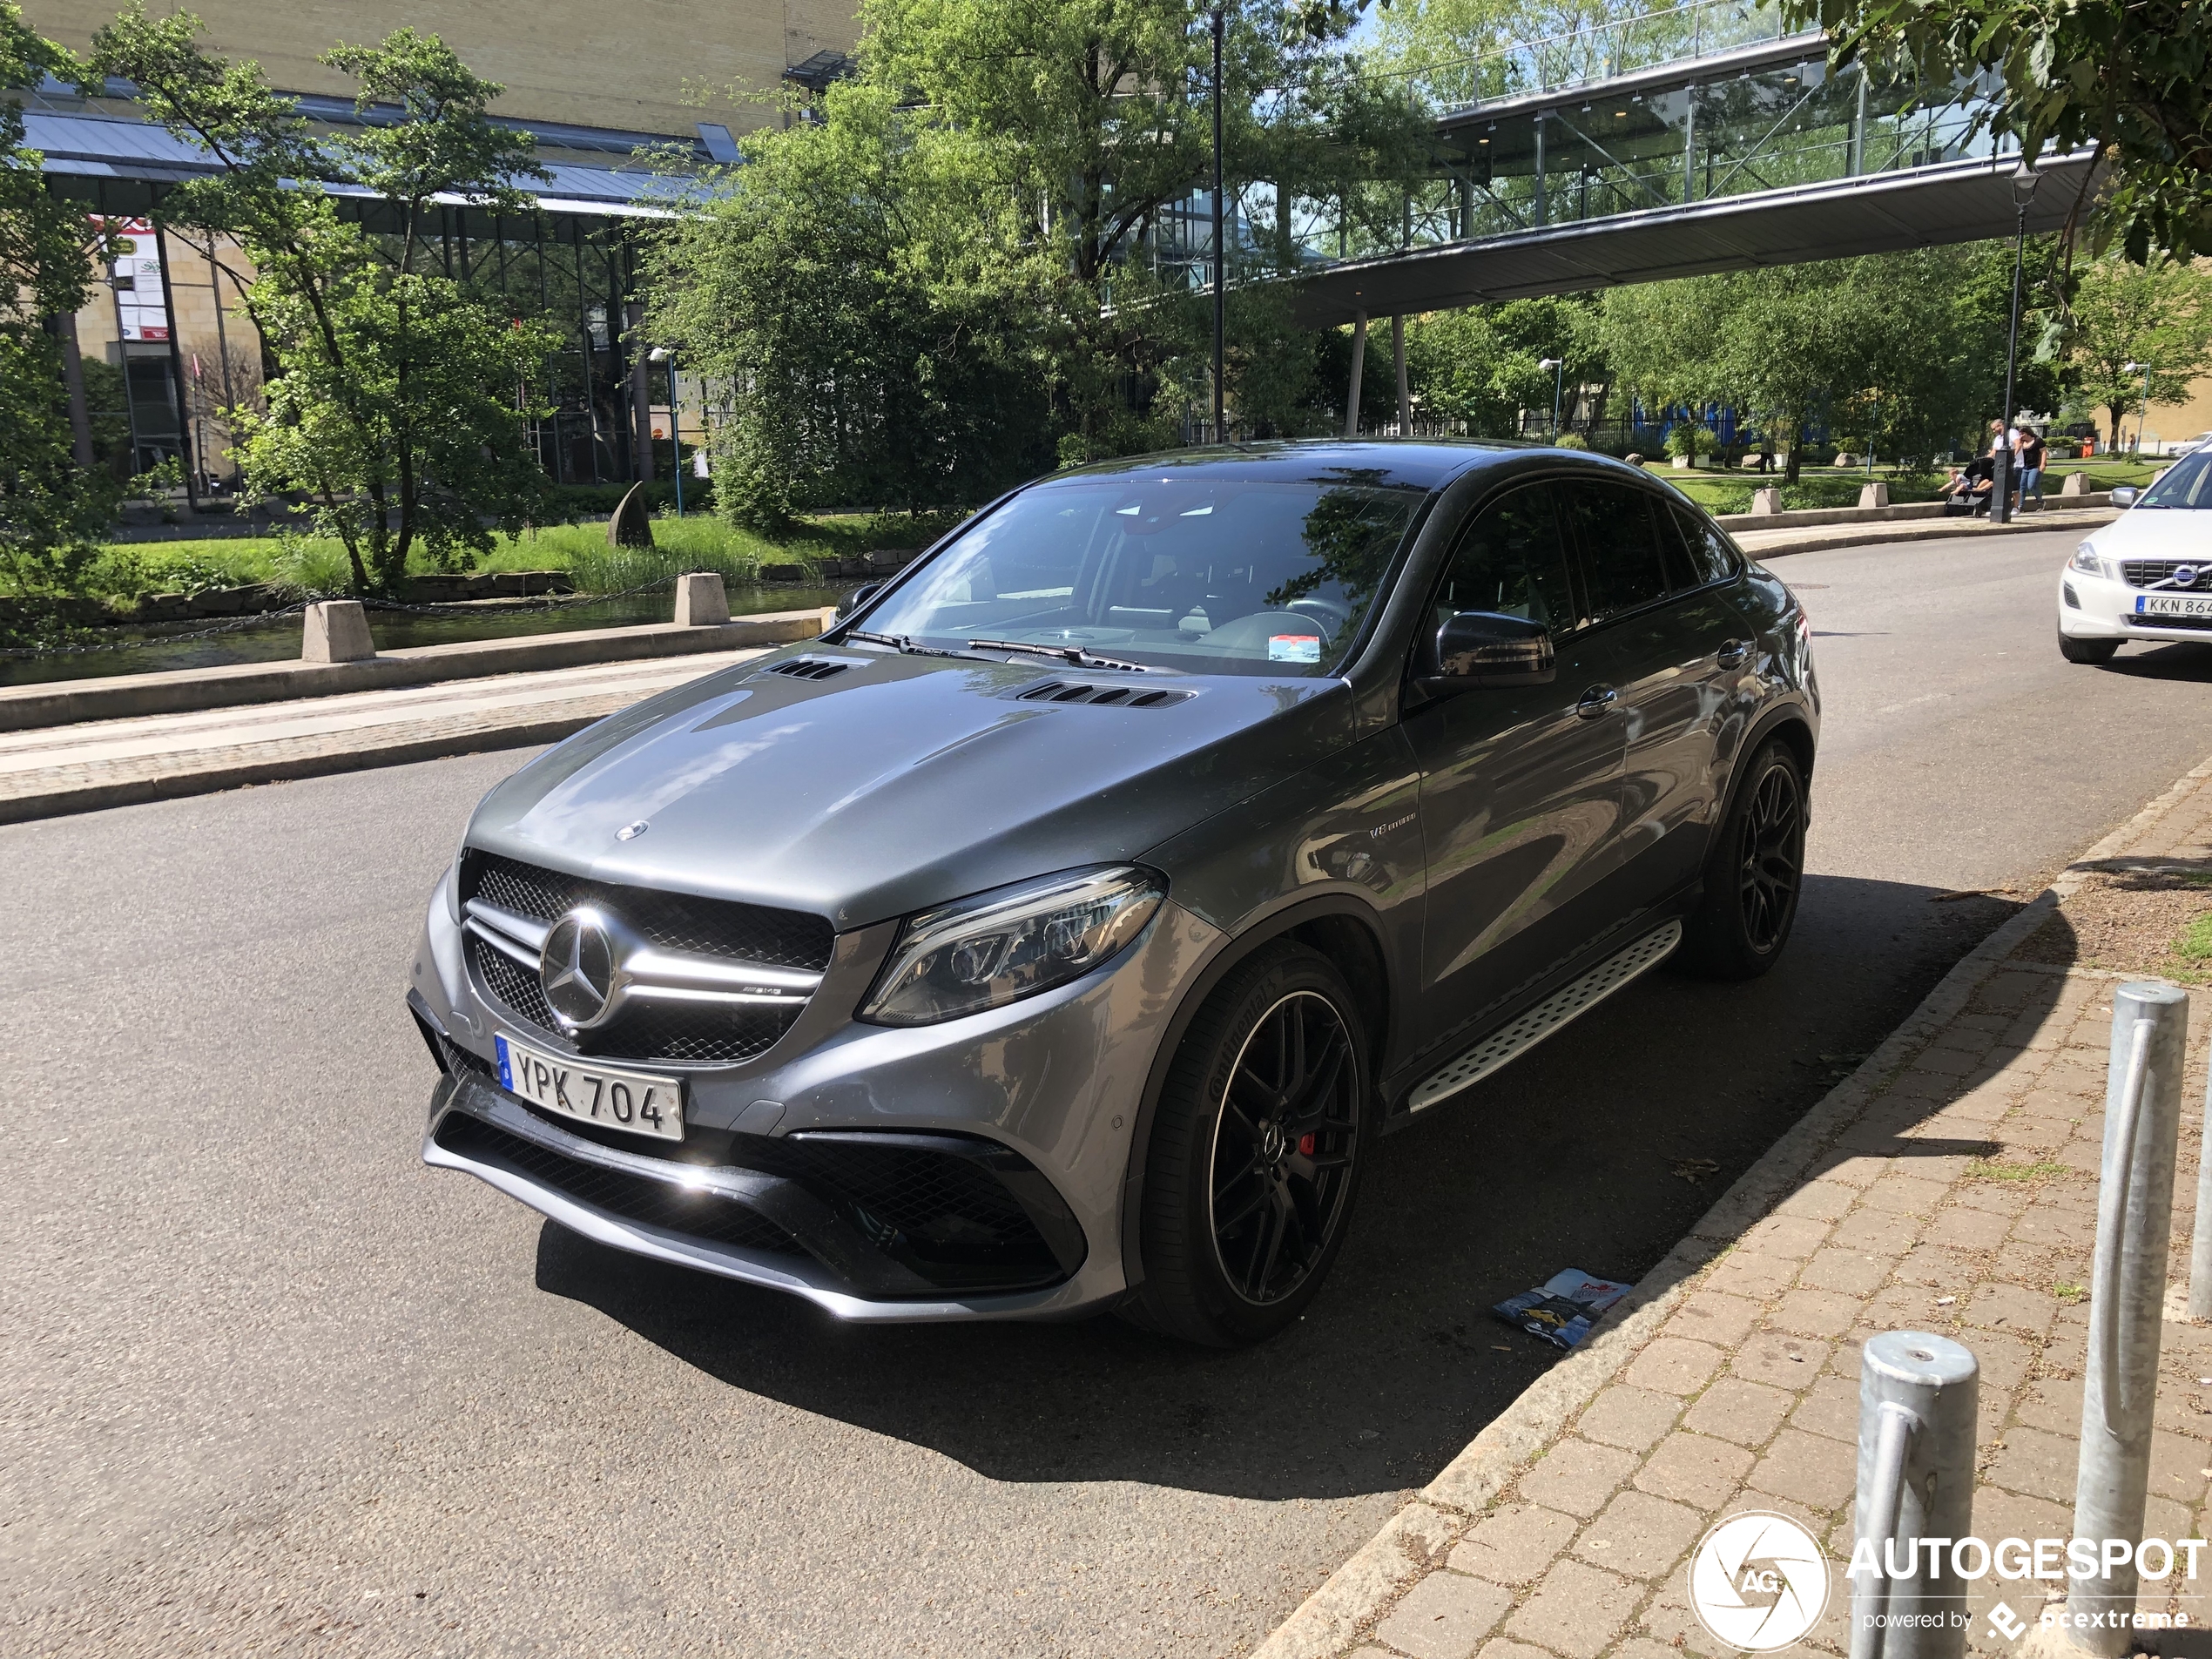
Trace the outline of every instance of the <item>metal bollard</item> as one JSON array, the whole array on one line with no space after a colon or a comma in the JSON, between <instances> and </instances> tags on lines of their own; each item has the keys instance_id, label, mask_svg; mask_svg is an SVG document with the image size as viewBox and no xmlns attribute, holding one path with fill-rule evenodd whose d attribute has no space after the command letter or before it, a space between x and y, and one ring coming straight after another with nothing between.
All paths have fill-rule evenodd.
<instances>
[{"instance_id":1,"label":"metal bollard","mask_svg":"<svg viewBox=\"0 0 2212 1659\"><path fill-rule=\"evenodd\" d=\"M2161 1337L2188 1015L2188 994L2168 985L2139 981L2117 988L2114 1009L2074 1534L2078 1539L2138 1542L2143 1530ZM2075 1649L2114 1658L2129 1651L2134 1634L2126 1628L2082 1628L2083 1615L2134 1611L2140 1584L2133 1555L2092 1575L2071 1575L2067 1633Z\"/></svg>"},{"instance_id":2,"label":"metal bollard","mask_svg":"<svg viewBox=\"0 0 2212 1659\"><path fill-rule=\"evenodd\" d=\"M1966 1650L1965 1586L1951 1542L1971 1535L1979 1389L1979 1366L1972 1352L1950 1339L1927 1333L1894 1331L1872 1337L1863 1348L1856 1509L1858 1538L1871 1541L1884 1575L1856 1576L1852 1581L1851 1659L1961 1659ZM1885 1619L1936 1615L1925 1627ZM1921 1548L1923 1540L1941 1541L1942 1548Z\"/></svg>"},{"instance_id":3,"label":"metal bollard","mask_svg":"<svg viewBox=\"0 0 2212 1659\"><path fill-rule=\"evenodd\" d=\"M2191 1269L2187 1310L2191 1320L2212 1320L2212 1079L2208 1079L2205 1103L2204 1136L2200 1145L2200 1163L2191 1254Z\"/></svg>"}]
</instances>

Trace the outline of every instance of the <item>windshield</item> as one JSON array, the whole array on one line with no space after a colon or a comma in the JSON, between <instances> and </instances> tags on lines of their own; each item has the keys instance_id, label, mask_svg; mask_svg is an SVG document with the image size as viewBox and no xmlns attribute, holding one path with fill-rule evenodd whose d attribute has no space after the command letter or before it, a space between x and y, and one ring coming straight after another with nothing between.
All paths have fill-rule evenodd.
<instances>
[{"instance_id":1,"label":"windshield","mask_svg":"<svg viewBox=\"0 0 2212 1659\"><path fill-rule=\"evenodd\" d=\"M2137 507L2184 509L2212 511L2212 451L2198 450L2182 458L2138 498Z\"/></svg>"},{"instance_id":2,"label":"windshield","mask_svg":"<svg viewBox=\"0 0 2212 1659\"><path fill-rule=\"evenodd\" d=\"M1079 649L1131 662L1195 672L1319 676L1332 671L1345 655L1426 492L1378 483L1375 475L1347 468L1293 482L1131 475L1050 482L1021 494L942 550L919 575L864 618L865 630L955 648L981 638Z\"/></svg>"}]
</instances>

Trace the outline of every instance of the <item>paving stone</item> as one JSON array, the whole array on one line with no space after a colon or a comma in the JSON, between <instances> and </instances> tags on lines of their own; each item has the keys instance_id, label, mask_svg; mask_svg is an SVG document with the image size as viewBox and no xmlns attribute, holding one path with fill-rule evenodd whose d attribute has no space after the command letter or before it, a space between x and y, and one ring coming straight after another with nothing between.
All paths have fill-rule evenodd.
<instances>
[{"instance_id":1,"label":"paving stone","mask_svg":"<svg viewBox=\"0 0 2212 1659\"><path fill-rule=\"evenodd\" d=\"M1966 1291L1979 1276L1973 1260L1955 1251L1931 1244L1923 1244L1915 1247L1898 1265L1895 1277L1905 1282L1939 1287L1946 1291Z\"/></svg>"},{"instance_id":2,"label":"paving stone","mask_svg":"<svg viewBox=\"0 0 2212 1659\"><path fill-rule=\"evenodd\" d=\"M1986 1328L1960 1336L1975 1352L1985 1388L2012 1392L2025 1381L2042 1350L2040 1343L2013 1338Z\"/></svg>"},{"instance_id":3,"label":"paving stone","mask_svg":"<svg viewBox=\"0 0 2212 1659\"><path fill-rule=\"evenodd\" d=\"M1666 1571L1682 1558L1706 1527L1703 1513L1636 1490L1619 1494L1575 1544L1575 1554L1594 1563L1633 1577L1648 1579Z\"/></svg>"},{"instance_id":4,"label":"paving stone","mask_svg":"<svg viewBox=\"0 0 2212 1659\"><path fill-rule=\"evenodd\" d=\"M1683 1405L1680 1397L1625 1384L1606 1388L1585 1411L1576 1426L1578 1433L1588 1439L1635 1451L1647 1450L1671 1428Z\"/></svg>"},{"instance_id":5,"label":"paving stone","mask_svg":"<svg viewBox=\"0 0 2212 1659\"><path fill-rule=\"evenodd\" d=\"M1919 1238L1924 1223L1918 1217L1900 1215L1892 1211L1863 1208L1851 1213L1836 1224L1830 1236L1829 1245L1892 1260L1905 1253Z\"/></svg>"},{"instance_id":6,"label":"paving stone","mask_svg":"<svg viewBox=\"0 0 2212 1659\"><path fill-rule=\"evenodd\" d=\"M1504 1637L1500 1637L1485 1643L1476 1659L1555 1659L1549 1652Z\"/></svg>"},{"instance_id":7,"label":"paving stone","mask_svg":"<svg viewBox=\"0 0 2212 1659\"><path fill-rule=\"evenodd\" d=\"M1633 1453L1572 1437L1556 1444L1519 1480L1520 1495L1527 1501L1586 1518L1595 1515L1635 1467L1638 1460Z\"/></svg>"},{"instance_id":8,"label":"paving stone","mask_svg":"<svg viewBox=\"0 0 2212 1659\"><path fill-rule=\"evenodd\" d=\"M1703 1341L1726 1346L1738 1342L1749 1334L1760 1312L1761 1303L1744 1297L1727 1295L1710 1289L1700 1289L1688 1297L1669 1318L1664 1329L1665 1335Z\"/></svg>"},{"instance_id":9,"label":"paving stone","mask_svg":"<svg viewBox=\"0 0 2212 1659\"><path fill-rule=\"evenodd\" d=\"M1967 1181L1954 1187L1952 1199L1954 1204L1984 1211L2009 1217L2016 1217L2030 1205L2033 1192L2020 1184L1989 1181Z\"/></svg>"},{"instance_id":10,"label":"paving stone","mask_svg":"<svg viewBox=\"0 0 2212 1659\"><path fill-rule=\"evenodd\" d=\"M2180 1502L2193 1509L2202 1504L2212 1484L2212 1459L2204 1442L2155 1429L2153 1433L2148 1489L2152 1494Z\"/></svg>"},{"instance_id":11,"label":"paving stone","mask_svg":"<svg viewBox=\"0 0 2212 1659\"><path fill-rule=\"evenodd\" d=\"M1377 1638L1419 1659L1469 1659L1478 1644L1511 1606L1512 1594L1502 1588L1447 1570L1439 1570L1419 1581L1375 1629Z\"/></svg>"},{"instance_id":12,"label":"paving stone","mask_svg":"<svg viewBox=\"0 0 2212 1659\"><path fill-rule=\"evenodd\" d=\"M2006 1430L2004 1449L1990 1462L1982 1477L1982 1483L2054 1502L2070 1503L2074 1498L2078 1460L2078 1441L2071 1435L2058 1434L2017 1423Z\"/></svg>"},{"instance_id":13,"label":"paving stone","mask_svg":"<svg viewBox=\"0 0 2212 1659\"><path fill-rule=\"evenodd\" d=\"M1798 1262L1759 1256L1733 1249L1708 1271L1704 1287L1712 1291L1764 1302L1787 1289L1797 1275Z\"/></svg>"},{"instance_id":14,"label":"paving stone","mask_svg":"<svg viewBox=\"0 0 2212 1659\"><path fill-rule=\"evenodd\" d=\"M1850 1329L1864 1305L1859 1298L1825 1290L1797 1289L1784 1295L1770 1317L1770 1323L1779 1331L1815 1337L1840 1337Z\"/></svg>"},{"instance_id":15,"label":"paving stone","mask_svg":"<svg viewBox=\"0 0 2212 1659\"><path fill-rule=\"evenodd\" d=\"M1684 1396L1695 1393L1720 1366L1724 1357L1722 1349L1710 1344L1662 1335L1646 1345L1626 1370L1626 1380L1640 1387Z\"/></svg>"},{"instance_id":16,"label":"paving stone","mask_svg":"<svg viewBox=\"0 0 2212 1659\"><path fill-rule=\"evenodd\" d=\"M1932 1244L1971 1251L1993 1251L2004 1243L2011 1231L2011 1217L1980 1209L1953 1205L1941 1209L1931 1219L1924 1237Z\"/></svg>"},{"instance_id":17,"label":"paving stone","mask_svg":"<svg viewBox=\"0 0 2212 1659\"><path fill-rule=\"evenodd\" d=\"M1894 1258L1876 1258L1856 1250L1831 1245L1822 1250L1809 1260L1798 1278L1800 1287L1839 1292L1856 1297L1870 1295L1887 1280L1894 1263Z\"/></svg>"},{"instance_id":18,"label":"paving stone","mask_svg":"<svg viewBox=\"0 0 2212 1659\"><path fill-rule=\"evenodd\" d=\"M1710 1437L1678 1431L1663 1440L1634 1477L1636 1487L1657 1495L1701 1506L1709 1510L1716 1508L1737 1487L1755 1460L1752 1453L1740 1447Z\"/></svg>"},{"instance_id":19,"label":"paving stone","mask_svg":"<svg viewBox=\"0 0 2212 1659\"><path fill-rule=\"evenodd\" d=\"M1793 1499L1821 1510L1831 1510L1851 1499L1856 1482L1856 1448L1853 1445L1793 1429L1784 1429L1753 1471L1747 1483L1757 1490Z\"/></svg>"},{"instance_id":20,"label":"paving stone","mask_svg":"<svg viewBox=\"0 0 2212 1659\"><path fill-rule=\"evenodd\" d=\"M1575 1656L1595 1656L1627 1623L1644 1592L1638 1584L1569 1559L1551 1569L1533 1597L1514 1612L1506 1627L1507 1634Z\"/></svg>"},{"instance_id":21,"label":"paving stone","mask_svg":"<svg viewBox=\"0 0 2212 1659\"><path fill-rule=\"evenodd\" d=\"M1963 1317L1969 1325L2039 1337L2049 1327L2056 1309L2056 1298L2047 1292L2037 1292L2013 1284L1993 1283L1982 1285L1969 1299Z\"/></svg>"},{"instance_id":22,"label":"paving stone","mask_svg":"<svg viewBox=\"0 0 2212 1659\"><path fill-rule=\"evenodd\" d=\"M1828 1222L1795 1216L1772 1215L1750 1228L1739 1243L1742 1249L1771 1258L1803 1260L1818 1248L1830 1230Z\"/></svg>"},{"instance_id":23,"label":"paving stone","mask_svg":"<svg viewBox=\"0 0 2212 1659\"><path fill-rule=\"evenodd\" d=\"M1569 1543L1580 1522L1567 1514L1525 1503L1505 1506L1481 1521L1452 1552L1448 1564L1454 1568L1498 1583L1516 1587L1533 1582Z\"/></svg>"},{"instance_id":24,"label":"paving stone","mask_svg":"<svg viewBox=\"0 0 2212 1659\"><path fill-rule=\"evenodd\" d=\"M1837 1440L1856 1443L1860 1406L1858 1384L1838 1376L1824 1375L1804 1393L1790 1419L1792 1426Z\"/></svg>"},{"instance_id":25,"label":"paving stone","mask_svg":"<svg viewBox=\"0 0 2212 1659\"><path fill-rule=\"evenodd\" d=\"M1795 1400L1785 1391L1725 1376L1711 1385L1696 1401L1683 1420L1686 1428L1749 1447L1761 1446L1772 1436Z\"/></svg>"},{"instance_id":26,"label":"paving stone","mask_svg":"<svg viewBox=\"0 0 2212 1659\"><path fill-rule=\"evenodd\" d=\"M1794 1392L1810 1386L1832 1351L1828 1342L1773 1332L1764 1332L1749 1339L1731 1358L1731 1370L1747 1380L1764 1383Z\"/></svg>"},{"instance_id":27,"label":"paving stone","mask_svg":"<svg viewBox=\"0 0 2212 1659\"><path fill-rule=\"evenodd\" d=\"M1774 1207L1777 1216L1833 1222L1850 1210L1858 1196L1856 1189L1841 1183L1814 1180L1797 1189Z\"/></svg>"}]
</instances>

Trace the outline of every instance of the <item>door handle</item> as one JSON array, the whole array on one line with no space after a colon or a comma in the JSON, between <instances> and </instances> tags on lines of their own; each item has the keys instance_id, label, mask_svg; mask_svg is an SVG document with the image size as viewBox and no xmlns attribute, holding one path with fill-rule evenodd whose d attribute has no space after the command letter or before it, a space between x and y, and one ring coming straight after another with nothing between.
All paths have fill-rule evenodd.
<instances>
[{"instance_id":1,"label":"door handle","mask_svg":"<svg viewBox=\"0 0 2212 1659\"><path fill-rule=\"evenodd\" d=\"M1587 689L1575 705L1575 714L1585 719L1595 719L1607 713L1617 702L1619 694L1616 689L1608 685L1598 685Z\"/></svg>"},{"instance_id":2,"label":"door handle","mask_svg":"<svg viewBox=\"0 0 2212 1659\"><path fill-rule=\"evenodd\" d=\"M1742 640L1730 639L1723 642L1716 655L1719 667L1730 670L1741 667L1747 661L1750 651L1749 643Z\"/></svg>"}]
</instances>

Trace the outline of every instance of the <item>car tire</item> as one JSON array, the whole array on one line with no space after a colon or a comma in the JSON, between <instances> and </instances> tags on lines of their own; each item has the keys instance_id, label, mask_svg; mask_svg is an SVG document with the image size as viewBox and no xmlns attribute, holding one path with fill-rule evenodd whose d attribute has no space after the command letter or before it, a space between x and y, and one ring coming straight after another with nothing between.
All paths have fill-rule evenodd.
<instances>
[{"instance_id":1,"label":"car tire","mask_svg":"<svg viewBox=\"0 0 2212 1659\"><path fill-rule=\"evenodd\" d=\"M2114 658L2121 642L2116 640L2071 637L2061 632L2058 636L2059 649L2063 658L2068 663L2087 665L2101 665L2109 664Z\"/></svg>"},{"instance_id":2,"label":"car tire","mask_svg":"<svg viewBox=\"0 0 2212 1659\"><path fill-rule=\"evenodd\" d=\"M1332 961L1311 948L1287 941L1263 948L1215 988L1181 1040L1164 1082L1146 1156L1139 1242L1144 1279L1119 1312L1143 1328L1202 1345L1226 1347L1261 1342L1298 1319L1318 1292L1344 1243L1370 1127L1370 1055L1355 997Z\"/></svg>"},{"instance_id":3,"label":"car tire","mask_svg":"<svg viewBox=\"0 0 2212 1659\"><path fill-rule=\"evenodd\" d=\"M1777 961L1792 927L1802 887L1808 792L1801 765L1788 743L1776 738L1762 746L1744 772L1709 857L1700 907L1689 920L1677 960L1682 968L1699 977L1737 981L1763 975Z\"/></svg>"}]
</instances>

